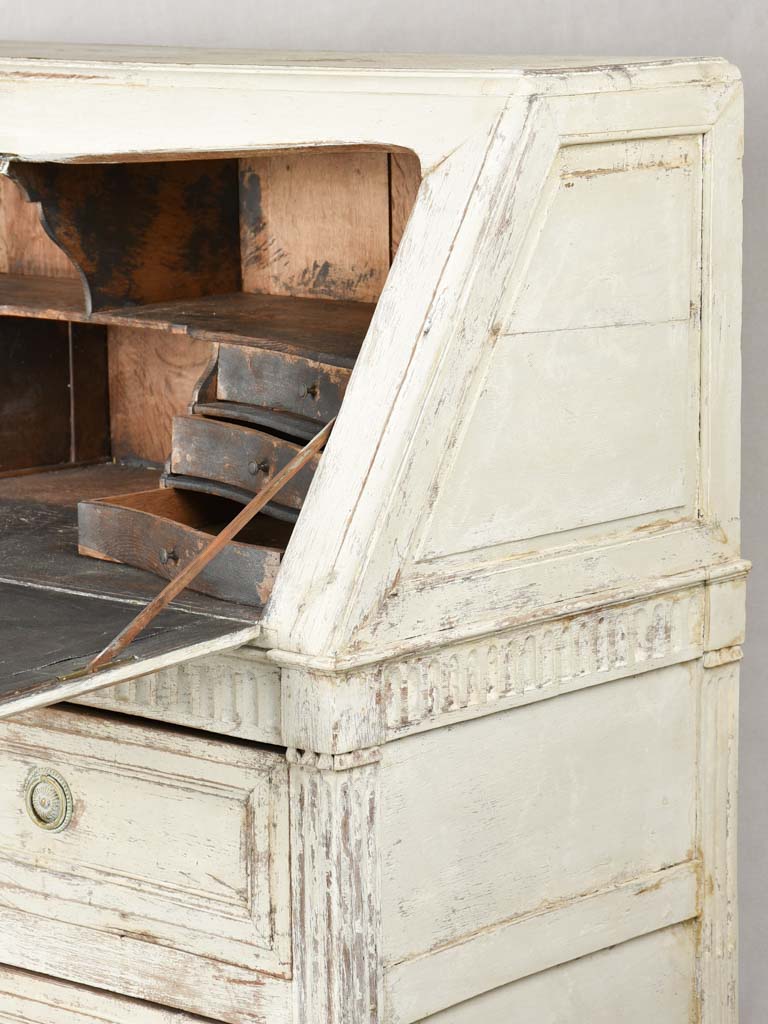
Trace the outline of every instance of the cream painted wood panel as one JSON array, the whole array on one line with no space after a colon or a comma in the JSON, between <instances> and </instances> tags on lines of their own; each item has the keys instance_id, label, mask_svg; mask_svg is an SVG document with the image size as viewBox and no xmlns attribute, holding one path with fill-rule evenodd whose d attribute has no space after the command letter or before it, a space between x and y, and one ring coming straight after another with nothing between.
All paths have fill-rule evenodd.
<instances>
[{"instance_id":1,"label":"cream painted wood panel","mask_svg":"<svg viewBox=\"0 0 768 1024\"><path fill-rule=\"evenodd\" d=\"M280 668L258 650L242 650L234 653L200 658L90 693L74 702L83 705L259 742L280 745L282 741L280 679Z\"/></svg>"},{"instance_id":2,"label":"cream painted wood panel","mask_svg":"<svg viewBox=\"0 0 768 1024\"><path fill-rule=\"evenodd\" d=\"M694 998L694 958L695 930L687 924L652 934L529 977L424 1019L424 1024L582 1024L689 1024L696 1014Z\"/></svg>"},{"instance_id":3,"label":"cream painted wood panel","mask_svg":"<svg viewBox=\"0 0 768 1024\"><path fill-rule=\"evenodd\" d=\"M381 824L382 848L382 931L385 963L389 965L423 954L491 925L692 858L695 841L696 814L697 674L692 666L674 666L524 707L456 727L405 738L384 749Z\"/></svg>"},{"instance_id":4,"label":"cream painted wood panel","mask_svg":"<svg viewBox=\"0 0 768 1024\"><path fill-rule=\"evenodd\" d=\"M688 320L698 309L700 296L701 206L702 173L701 135L655 139L640 139L563 147L543 188L539 230L528 242L532 250L519 293L509 294L500 313L503 333L523 333Z\"/></svg>"},{"instance_id":5,"label":"cream painted wood panel","mask_svg":"<svg viewBox=\"0 0 768 1024\"><path fill-rule=\"evenodd\" d=\"M5 1024L203 1024L202 1019L183 1012L131 1000L118 996L5 967L0 967L0 1023Z\"/></svg>"},{"instance_id":6,"label":"cream painted wood panel","mask_svg":"<svg viewBox=\"0 0 768 1024\"><path fill-rule=\"evenodd\" d=\"M115 933L207 959L284 975L290 966L287 842L287 768L283 756L254 747L215 741L67 711L50 711L12 719L1 726L0 764L4 781L0 802L0 854L5 905L28 915L25 928L45 934L48 920L92 929L95 943L100 932ZM25 795L35 770L59 771L70 787L73 803L72 822L61 832L48 832L35 825L25 806ZM53 958L48 967L55 974L61 969Z\"/></svg>"},{"instance_id":7,"label":"cream painted wood panel","mask_svg":"<svg viewBox=\"0 0 768 1024\"><path fill-rule=\"evenodd\" d=\"M537 548L574 539L564 535L580 527L604 524L626 529L619 521L637 517L679 519L694 512L697 493L698 395L698 349L690 343L687 322L506 336L497 339L474 408L470 412L431 519L425 527L423 559L539 538Z\"/></svg>"}]
</instances>

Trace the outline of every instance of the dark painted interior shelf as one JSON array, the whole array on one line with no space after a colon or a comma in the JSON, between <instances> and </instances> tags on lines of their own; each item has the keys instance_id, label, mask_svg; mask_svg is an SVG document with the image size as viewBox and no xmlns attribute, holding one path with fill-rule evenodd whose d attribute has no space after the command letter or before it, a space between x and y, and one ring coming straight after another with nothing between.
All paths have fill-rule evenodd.
<instances>
[{"instance_id":1,"label":"dark painted interior shelf","mask_svg":"<svg viewBox=\"0 0 768 1024\"><path fill-rule=\"evenodd\" d=\"M104 310L86 315L82 287L79 281L62 278L0 274L0 315L33 317L82 323L161 329L203 340L245 345L313 359L331 365L352 368L376 307L368 303L274 296L241 292Z\"/></svg>"}]
</instances>

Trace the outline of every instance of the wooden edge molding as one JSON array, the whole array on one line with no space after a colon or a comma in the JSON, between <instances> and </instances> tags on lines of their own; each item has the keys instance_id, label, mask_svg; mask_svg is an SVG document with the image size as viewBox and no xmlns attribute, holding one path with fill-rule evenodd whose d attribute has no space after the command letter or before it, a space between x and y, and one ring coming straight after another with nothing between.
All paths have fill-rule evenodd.
<instances>
[{"instance_id":1,"label":"wooden edge molding","mask_svg":"<svg viewBox=\"0 0 768 1024\"><path fill-rule=\"evenodd\" d=\"M447 725L700 657L704 649L705 589L702 585L533 624L477 640L440 648L418 656L398 659L355 673L316 672L293 666L282 667L281 677L283 738L287 746L331 756L370 748L411 733Z\"/></svg>"},{"instance_id":2,"label":"wooden edge molding","mask_svg":"<svg viewBox=\"0 0 768 1024\"><path fill-rule=\"evenodd\" d=\"M388 1024L411 1024L449 1007L500 986L600 950L696 917L699 862L690 861L500 924L445 947L388 967L383 978Z\"/></svg>"},{"instance_id":3,"label":"wooden edge molding","mask_svg":"<svg viewBox=\"0 0 768 1024\"><path fill-rule=\"evenodd\" d=\"M491 635L508 632L522 625L531 626L570 618L583 613L641 601L705 585L709 588L730 581L744 585L752 566L749 561L739 558L726 562L689 571L664 580L649 580L647 586L628 593L598 592L563 602L555 607L534 609L526 619L495 623L491 626L474 624L465 631L422 637L412 643L402 643L397 651L389 649L373 649L358 653L333 657L309 655L269 646L269 631L265 629L260 644L269 659L286 668L294 667L321 673L349 673L406 657L417 657L425 652L471 641L479 641Z\"/></svg>"},{"instance_id":4,"label":"wooden edge molding","mask_svg":"<svg viewBox=\"0 0 768 1024\"><path fill-rule=\"evenodd\" d=\"M700 713L699 744L699 787L698 840L702 865L697 965L697 991L701 1009L700 1024L720 1024L738 1020L738 978L737 831L739 663L731 661L703 672Z\"/></svg>"},{"instance_id":5,"label":"wooden edge molding","mask_svg":"<svg viewBox=\"0 0 768 1024\"><path fill-rule=\"evenodd\" d=\"M742 660L743 656L743 651L741 646L737 645L736 646L726 647L719 650L705 652L703 658L703 664L705 669L710 669L718 667Z\"/></svg>"},{"instance_id":6,"label":"wooden edge molding","mask_svg":"<svg viewBox=\"0 0 768 1024\"><path fill-rule=\"evenodd\" d=\"M304 1024L327 1024L331 1021L376 1024L381 1020L381 911L378 842L380 765L365 764L350 772L322 770L330 759L300 756L298 764L295 757L290 767L293 975L294 1021Z\"/></svg>"}]
</instances>

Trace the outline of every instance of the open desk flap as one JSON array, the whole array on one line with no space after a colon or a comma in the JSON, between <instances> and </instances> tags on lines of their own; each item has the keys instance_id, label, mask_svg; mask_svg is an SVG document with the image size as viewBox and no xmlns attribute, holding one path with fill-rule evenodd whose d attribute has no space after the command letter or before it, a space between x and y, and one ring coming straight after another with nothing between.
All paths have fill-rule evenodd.
<instances>
[{"instance_id":1,"label":"open desk flap","mask_svg":"<svg viewBox=\"0 0 768 1024\"><path fill-rule=\"evenodd\" d=\"M22 583L0 582L0 718L74 698L100 688L208 654L236 648L260 635L260 623L248 619L248 610L233 605L231 617L221 613L222 602L215 602L216 614L169 607L114 661L95 673L84 674L85 666L135 615L140 608L133 602L45 588Z\"/></svg>"}]
</instances>

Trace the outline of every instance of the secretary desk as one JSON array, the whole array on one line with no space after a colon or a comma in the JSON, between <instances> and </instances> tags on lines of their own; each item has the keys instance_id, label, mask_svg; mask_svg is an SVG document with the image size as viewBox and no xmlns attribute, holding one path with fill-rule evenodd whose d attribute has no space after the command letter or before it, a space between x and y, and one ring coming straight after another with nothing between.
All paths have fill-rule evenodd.
<instances>
[{"instance_id":1,"label":"secretary desk","mask_svg":"<svg viewBox=\"0 0 768 1024\"><path fill-rule=\"evenodd\" d=\"M0 968L0 1020L40 1024L736 1024L736 702L747 567L739 552L739 386L742 103L739 73L723 59L447 58L9 44L0 47ZM126 650L94 672L92 657L330 422L329 443Z\"/></svg>"}]
</instances>

